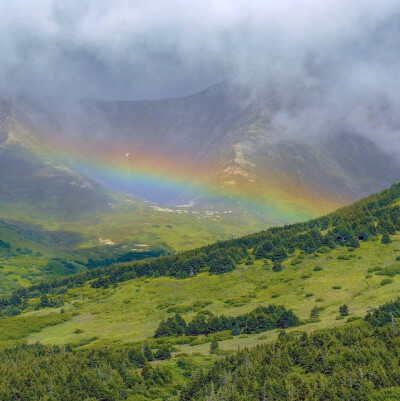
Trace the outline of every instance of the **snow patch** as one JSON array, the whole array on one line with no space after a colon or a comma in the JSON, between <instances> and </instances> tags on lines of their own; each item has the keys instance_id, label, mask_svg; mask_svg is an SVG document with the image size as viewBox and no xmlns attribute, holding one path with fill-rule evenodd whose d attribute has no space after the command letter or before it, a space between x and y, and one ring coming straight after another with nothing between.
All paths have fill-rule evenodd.
<instances>
[{"instance_id":1,"label":"snow patch","mask_svg":"<svg viewBox=\"0 0 400 401\"><path fill-rule=\"evenodd\" d=\"M112 240L108 239L107 239L100 237L99 239L99 243L103 245L115 245L115 244Z\"/></svg>"}]
</instances>

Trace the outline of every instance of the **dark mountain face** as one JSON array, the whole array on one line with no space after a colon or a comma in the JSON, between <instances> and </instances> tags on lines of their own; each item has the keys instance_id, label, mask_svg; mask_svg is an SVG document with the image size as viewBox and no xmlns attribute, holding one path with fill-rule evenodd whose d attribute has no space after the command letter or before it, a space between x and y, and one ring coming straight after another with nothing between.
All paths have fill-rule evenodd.
<instances>
[{"instance_id":1,"label":"dark mountain face","mask_svg":"<svg viewBox=\"0 0 400 401\"><path fill-rule=\"evenodd\" d=\"M332 210L338 206L382 189L397 181L400 175L400 166L395 156L385 151L375 142L339 123L329 124L318 133L307 134L301 120L291 133L275 116L287 113L301 115L301 103L309 104L321 97L321 93L307 92L298 87L292 90L291 97L276 88L255 92L236 87L225 81L199 93L185 98L148 101L85 101L75 105L73 114L64 110L63 114L43 111L33 105L25 103L14 104L3 102L0 108L0 208L4 211L11 211L15 201L35 205L36 210L73 219L83 213L109 210L112 194L105 187L128 192L151 201L174 206L192 204L204 210L221 209L239 211L248 206L248 200L257 200L258 205L271 203L296 215L301 210L311 210L309 216ZM94 157L99 168L91 168L90 163L76 163L62 147L74 141L85 151L77 157L83 160ZM116 155L124 169L129 162L129 173L116 176L108 164ZM267 208L262 211L267 221L276 212ZM224 194L223 198L213 195L215 191Z\"/></svg>"},{"instance_id":2,"label":"dark mountain face","mask_svg":"<svg viewBox=\"0 0 400 401\"><path fill-rule=\"evenodd\" d=\"M325 204L324 210L331 208L330 201L338 205L380 190L398 180L400 173L400 165L394 156L385 151L376 143L363 136L363 132L348 128L338 122L328 124L321 132L308 135L304 123L299 119L296 135L287 132L285 127L278 124L275 116L282 112L301 115L301 105L319 101L323 94L295 87L289 96L276 88L251 92L223 82L195 95L183 98L151 101L84 101L73 121L66 119L62 124L89 143L95 143L121 154L128 152L137 155L145 155L150 160L155 159L153 168L157 170L157 159L173 160L183 171L196 172L194 180L199 181L206 187L218 187L237 195L250 194L257 197L268 199L268 194L278 191L280 199L294 204L298 201ZM128 189L143 197L163 203L177 204L190 201L199 195L189 184L177 188L163 197L163 190L157 191L157 199L152 199L154 192L138 185ZM201 202L206 203L209 197L203 195ZM102 180L101 175L91 175L95 179ZM312 122L307 122L307 126L312 126Z\"/></svg>"},{"instance_id":3,"label":"dark mountain face","mask_svg":"<svg viewBox=\"0 0 400 401\"><path fill-rule=\"evenodd\" d=\"M110 199L106 189L95 182L70 169L56 160L54 150L46 144L46 139L35 127L24 114L18 111L8 102L1 102L0 108L0 210L8 217L25 215L30 215L35 212L60 218L76 219L83 213L107 209Z\"/></svg>"}]
</instances>

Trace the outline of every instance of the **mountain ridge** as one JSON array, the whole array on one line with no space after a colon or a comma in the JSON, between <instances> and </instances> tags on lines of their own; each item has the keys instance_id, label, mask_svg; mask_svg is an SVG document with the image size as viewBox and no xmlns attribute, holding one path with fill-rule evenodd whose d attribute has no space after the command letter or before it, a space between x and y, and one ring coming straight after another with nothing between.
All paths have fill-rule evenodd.
<instances>
[{"instance_id":1,"label":"mountain ridge","mask_svg":"<svg viewBox=\"0 0 400 401\"><path fill-rule=\"evenodd\" d=\"M268 199L268 194L276 190L280 193L279 200L289 200L293 198L305 205L312 202L321 203L320 211L324 212L382 189L396 181L400 168L398 160L374 142L355 130L342 126L340 122L327 124L321 132L312 135L301 131L305 128L299 118L298 135L289 134L287 128L279 122L278 116L288 113L299 113L297 102L306 97L308 104L322 96L317 90L301 88L293 89L292 98L286 99L282 89L271 87L256 92L234 86L225 81L196 94L175 99L136 101L85 101L78 114L82 120L73 126L73 130L89 141L98 138L113 147L117 153L145 154L155 159L166 158L174 159L179 169L186 169L193 178L207 185L229 189L234 194L253 193L261 198ZM190 185L175 196L163 200L173 204L190 201ZM357 163L351 163L352 155L357 158ZM378 168L385 161L387 169ZM113 145L109 140L111 131L113 136ZM150 195L144 189L142 196ZM169 173L176 174L173 167ZM197 176L203 167L204 172Z\"/></svg>"}]
</instances>

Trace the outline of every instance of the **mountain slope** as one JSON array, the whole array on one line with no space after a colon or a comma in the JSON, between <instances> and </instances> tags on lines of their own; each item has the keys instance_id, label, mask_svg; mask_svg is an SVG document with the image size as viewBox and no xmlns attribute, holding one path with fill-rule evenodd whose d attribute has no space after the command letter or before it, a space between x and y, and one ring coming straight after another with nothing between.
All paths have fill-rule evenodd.
<instances>
[{"instance_id":1,"label":"mountain slope","mask_svg":"<svg viewBox=\"0 0 400 401\"><path fill-rule=\"evenodd\" d=\"M0 128L2 140L0 146L0 189L1 193L0 208L2 214L12 218L31 217L33 209L37 213L50 217L77 219L84 213L99 210L108 210L111 197L103 187L91 180L56 162L54 152L46 143L42 134L35 129L27 118L13 107L11 103L3 101L0 105Z\"/></svg>"},{"instance_id":2,"label":"mountain slope","mask_svg":"<svg viewBox=\"0 0 400 401\"><path fill-rule=\"evenodd\" d=\"M17 102L1 101L0 108L0 240L11 244L12 250L1 254L0 293L10 292L20 284L27 285L47 277L57 277L83 270L89 258L114 260L126 254L140 252L145 255L147 251L169 251L185 249L216 240L224 239L262 227L252 216L208 213L184 207L172 207L166 208L130 195L113 191L71 168L64 156L51 140L51 134L58 130L62 132L46 113L36 107ZM83 263L68 270L61 266L53 258L60 258L68 264L75 259ZM29 253L18 251L28 249Z\"/></svg>"},{"instance_id":3,"label":"mountain slope","mask_svg":"<svg viewBox=\"0 0 400 401\"><path fill-rule=\"evenodd\" d=\"M331 399L327 394L355 394L362 399L364 393L347 382L343 386L343 373L348 371L352 383L359 383L357 376L350 376L363 368L362 384L372 399L396 399L398 383L394 380L385 380L385 374L379 366L393 357L398 345L397 320L390 324L387 311L400 316L399 302L393 303L379 311L370 313L368 323L361 322L369 310L397 298L399 285L400 203L400 183L389 189L329 215L303 223L273 228L263 232L174 255L132 263L119 263L105 269L97 269L16 291L11 296L0 300L1 322L6 331L0 337L0 345L7 348L0 369L6 369L10 360L22 367L24 361L39 358L54 367L54 374L40 370L39 377L52 376L55 399L66 392L57 372L64 372L74 363L78 381L85 376L85 383L77 387L68 384L72 399L86 399L89 390L95 399L107 398L116 400L125 395L127 399L176 400L206 399L214 391L218 397L227 395L226 377L231 379L232 400L243 400L240 388L246 388L247 394L255 399L267 378L266 394L273 399L302 399L297 391L322 399ZM301 325L282 331L256 325L264 323L259 306L266 307L272 304L281 305L300 318ZM197 320L197 335L164 335L153 339L160 322L178 322L177 314L187 323ZM247 316L241 333L219 328L230 317ZM261 357L265 369L272 369L271 374L257 368L253 386L248 386L249 366L258 366ZM283 355L272 362L265 357L275 346ZM219 351L209 355L210 343L219 341ZM370 351L379 349L379 357L375 356L370 366ZM279 367L283 369L273 383L269 380ZM323 343L330 344L323 359L316 357L325 349ZM296 357L296 350L307 352L307 359ZM6 385L1 391L8 395L15 390ZM253 345L260 345L251 351L237 351ZM109 372L106 381L95 373ZM239 377L232 372L236 369L245 369ZM385 325L388 316L390 326L382 329L376 326ZM10 377L8 373L2 380L7 384ZM32 391L36 396L40 390L36 387ZM28 392L27 386L22 384L20 388ZM204 374L204 366L212 369ZM314 378L319 385L314 388ZM366 345L366 352L359 352Z\"/></svg>"},{"instance_id":4,"label":"mountain slope","mask_svg":"<svg viewBox=\"0 0 400 401\"><path fill-rule=\"evenodd\" d=\"M295 88L286 93L278 88L263 88L256 92L237 87L227 82L222 82L200 93L183 98L148 101L87 101L83 103L79 114L73 115L74 121L64 121L65 126L72 124L71 130L80 134L88 143L101 142L104 148L115 154L128 154L139 159L143 168L149 168L146 159L157 172L166 171L171 175L184 173L190 180L200 183L207 188L220 188L235 197L242 195L266 201L271 199L288 205L291 209L298 210L312 206L320 213L332 210L339 205L362 197L382 189L397 181L400 171L400 164L394 156L381 149L379 145L363 136L363 130L351 129L340 122L327 122L320 132L311 134L306 131L313 123L307 121L308 127L299 116L293 133L289 128L289 116L300 114L302 109L320 100L321 95L318 91ZM136 186L120 183L125 190L136 191L140 196L161 202L173 204L187 203L194 200L200 203L215 203L206 192L199 201L198 194L190 183L171 192L154 193L137 181ZM100 180L104 178L101 173L87 169L88 173ZM173 160L173 164L163 162Z\"/></svg>"},{"instance_id":5,"label":"mountain slope","mask_svg":"<svg viewBox=\"0 0 400 401\"><path fill-rule=\"evenodd\" d=\"M397 231L400 227L400 185L395 185L390 189L324 217L307 222L278 228L272 228L266 231L174 255L142 261L115 264L109 268L88 271L49 283L14 292L15 296L26 298L27 302L21 304L21 312L34 305L39 291L67 305L90 319L84 321L87 339L94 335L109 338L113 332L118 332L118 339L144 339L154 330L159 317L178 311L191 316L199 308L194 305L206 300L211 302L200 307L215 313L223 311L236 314L250 310L260 304L276 298L285 305L293 308L302 320L306 319L313 306L321 306L322 325L341 324L333 318L340 302L348 302L354 314L365 313L367 308L385 300L397 292L397 275L400 271L396 262L399 237ZM32 338L50 341L55 338L73 340L67 333L75 326L81 327L78 318L70 322L43 332ZM116 330L122 316L131 321L133 326L126 325L125 333ZM389 233L393 240L386 244L380 237ZM381 285L385 277L395 277L387 285ZM109 318L103 314L104 304L111 313ZM82 300L74 306L69 303L75 298ZM3 313L8 313L5 300ZM128 318L133 310L136 317ZM105 321L109 328L103 332ZM118 288L109 288L112 284Z\"/></svg>"}]
</instances>

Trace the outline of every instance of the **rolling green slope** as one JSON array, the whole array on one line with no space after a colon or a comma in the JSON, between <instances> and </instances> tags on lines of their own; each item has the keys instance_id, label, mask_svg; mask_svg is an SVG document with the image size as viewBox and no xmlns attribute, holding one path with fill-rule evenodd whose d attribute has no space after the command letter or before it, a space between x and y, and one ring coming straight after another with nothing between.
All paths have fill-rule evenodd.
<instances>
[{"instance_id":1,"label":"rolling green slope","mask_svg":"<svg viewBox=\"0 0 400 401\"><path fill-rule=\"evenodd\" d=\"M26 360L44 360L64 375L41 371L40 376L53 381L54 399L86 399L91 393L94 400L126 398L130 400L262 400L265 380L265 395L274 400L342 399L396 399L399 384L394 377L386 379L381 367L398 353L397 304L387 310L394 314L393 323L381 314L365 323L361 321L370 310L397 298L400 286L400 184L329 215L303 223L277 228L173 255L133 262L115 263L109 267L93 269L19 290L0 300L0 348L18 347L4 353L1 368L13 372L7 361L15 359L22 370ZM261 318L260 309L272 304L283 307L301 321L299 325L282 330L254 325L254 319ZM162 320L175 317L177 313L187 324L195 319L204 319L208 328L196 335L191 332L153 338ZM242 330L218 328L223 315L229 317L247 316ZM260 361L268 361L271 340L281 352L264 371L258 368ZM322 351L314 344L321 339L332 347L326 349L327 367L322 370L318 355ZM78 384L66 384L67 372L72 366L76 366ZM299 347L307 349L309 359L300 363L294 353ZM379 354L360 357L360 350L372 348L379 349ZM341 376L360 375L360 365L363 377L355 376L340 387L337 383ZM257 371L255 386L249 385L250 370L249 365ZM4 395L14 394L6 383L15 373L2 381ZM257 346L254 351L237 353L237 348ZM226 380L231 380L232 395L227 396ZM210 344L217 341L219 348L210 355ZM379 325L389 323L389 328L375 329L370 324ZM286 362L274 367L278 359ZM313 371L307 371L306 366L314 366ZM356 339L350 344L345 338ZM242 364L247 357L250 365ZM235 369L244 374L235 375Z\"/></svg>"},{"instance_id":2,"label":"rolling green slope","mask_svg":"<svg viewBox=\"0 0 400 401\"><path fill-rule=\"evenodd\" d=\"M88 259L113 261L140 259L154 251L178 251L243 234L262 228L262 224L250 216L232 216L222 213L211 214L187 208L162 207L130 195L111 191L103 186L71 169L48 140L49 126L34 125L27 115L11 102L0 100L0 241L10 244L10 248L0 247L0 294L9 293L20 285L26 286L44 279L55 278L86 270ZM244 220L250 223L246 226L242 225ZM131 257L121 257L130 253Z\"/></svg>"}]
</instances>

